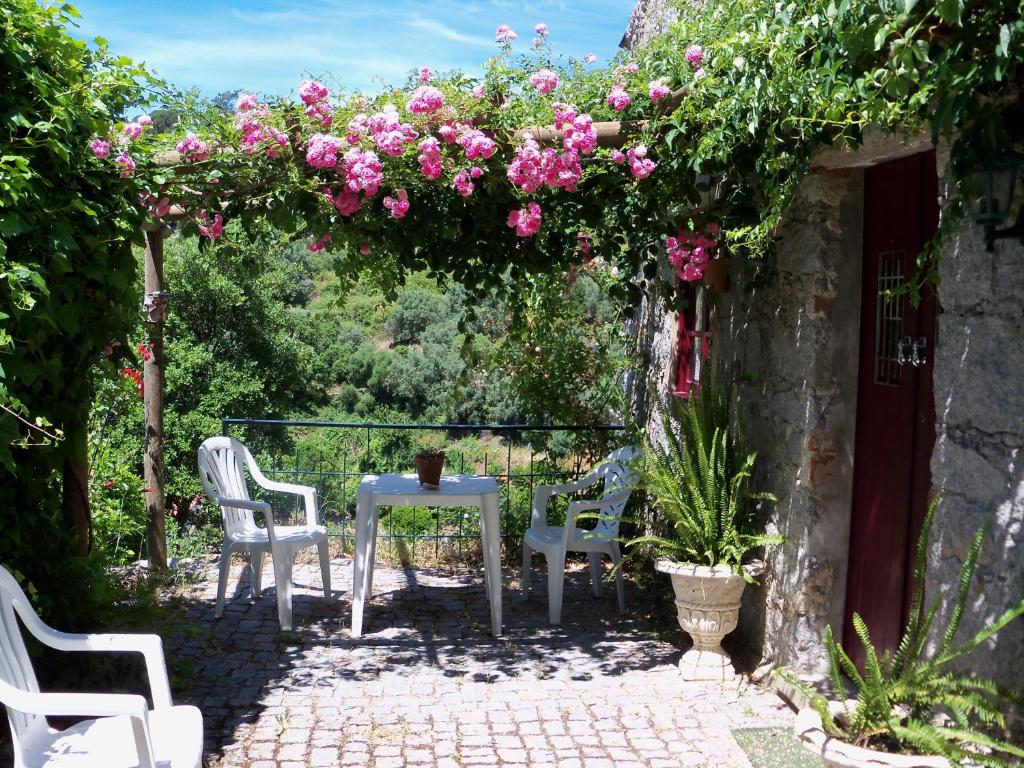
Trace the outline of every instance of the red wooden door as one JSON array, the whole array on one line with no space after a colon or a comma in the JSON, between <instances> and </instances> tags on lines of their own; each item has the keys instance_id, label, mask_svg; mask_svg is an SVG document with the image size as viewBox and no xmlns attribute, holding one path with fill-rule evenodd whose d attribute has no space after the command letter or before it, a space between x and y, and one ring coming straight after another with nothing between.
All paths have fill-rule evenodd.
<instances>
[{"instance_id":1,"label":"red wooden door","mask_svg":"<svg viewBox=\"0 0 1024 768\"><path fill-rule=\"evenodd\" d=\"M915 273L917 257L936 230L938 222L938 188L933 151L876 166L866 171L861 332L851 531L844 628L844 646L859 663L864 658L850 619L855 611L865 619L876 648L894 650L907 618L916 541L927 506L930 486L929 464L935 440L935 413L931 369L936 339L935 295L930 291L915 308L906 294L887 298L881 292L898 286Z\"/></svg>"}]
</instances>

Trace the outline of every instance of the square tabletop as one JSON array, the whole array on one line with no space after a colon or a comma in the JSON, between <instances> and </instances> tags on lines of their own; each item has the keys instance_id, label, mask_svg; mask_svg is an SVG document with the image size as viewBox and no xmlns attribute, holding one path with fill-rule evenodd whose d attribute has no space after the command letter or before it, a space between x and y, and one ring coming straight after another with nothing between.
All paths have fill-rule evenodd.
<instances>
[{"instance_id":1,"label":"square tabletop","mask_svg":"<svg viewBox=\"0 0 1024 768\"><path fill-rule=\"evenodd\" d=\"M475 505L479 504L484 494L497 494L499 490L496 479L492 477L469 475L443 475L440 480L440 487L436 489L428 488L421 485L416 474L382 474L380 475L365 475L358 488L358 494L371 494L376 505L413 506L444 506Z\"/></svg>"}]
</instances>

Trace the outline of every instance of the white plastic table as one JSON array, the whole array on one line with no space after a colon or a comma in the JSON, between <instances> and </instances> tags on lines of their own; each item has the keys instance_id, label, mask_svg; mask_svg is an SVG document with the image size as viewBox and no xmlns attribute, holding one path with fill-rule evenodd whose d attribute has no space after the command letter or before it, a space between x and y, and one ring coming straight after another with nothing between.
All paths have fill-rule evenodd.
<instances>
[{"instance_id":1,"label":"white plastic table","mask_svg":"<svg viewBox=\"0 0 1024 768\"><path fill-rule=\"evenodd\" d=\"M420 506L437 507L474 506L480 509L485 578L490 607L492 634L497 637L502 635L501 602L499 491L495 478L466 475L443 476L437 490L421 487L415 474L365 475L358 488L357 497L353 578L352 637L361 637L364 602L372 597L372 582L380 506Z\"/></svg>"}]
</instances>

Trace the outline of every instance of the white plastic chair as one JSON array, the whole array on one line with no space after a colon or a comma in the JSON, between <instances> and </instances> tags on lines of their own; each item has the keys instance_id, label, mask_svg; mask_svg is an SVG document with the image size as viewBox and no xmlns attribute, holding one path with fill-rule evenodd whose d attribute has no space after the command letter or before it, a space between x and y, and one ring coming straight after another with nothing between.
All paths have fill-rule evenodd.
<instances>
[{"instance_id":1,"label":"white plastic chair","mask_svg":"<svg viewBox=\"0 0 1024 768\"><path fill-rule=\"evenodd\" d=\"M6 707L13 738L15 768L199 768L202 760L203 734L202 714L195 706L173 706L160 636L144 634L69 634L55 630L42 622L13 576L0 565L0 701ZM151 711L144 696L126 694L41 692L17 622L18 618L36 639L50 647L64 651L139 652L144 657L154 707ZM94 717L62 731L49 727L47 717L80 716Z\"/></svg>"},{"instance_id":2,"label":"white plastic chair","mask_svg":"<svg viewBox=\"0 0 1024 768\"><path fill-rule=\"evenodd\" d=\"M635 447L625 447L614 452L590 474L574 483L538 486L534 493L530 526L524 537L522 585L525 598L530 597L530 574L531 556L534 551L543 553L548 563L549 622L556 625L560 623L566 552L586 552L589 560L593 593L596 597L601 595L601 559L606 553L617 567L621 561L621 552L617 539L620 520L633 488L636 476L628 464L640 455ZM547 507L551 496L578 492L603 480L603 498L595 500L574 500L569 503L564 526L547 526ZM581 512L596 510L599 516L597 523L591 530L577 528L577 517ZM615 578L620 612L626 611L622 568L616 567Z\"/></svg>"},{"instance_id":3,"label":"white plastic chair","mask_svg":"<svg viewBox=\"0 0 1024 768\"><path fill-rule=\"evenodd\" d=\"M326 527L319 524L317 492L313 487L270 481L260 470L248 449L237 440L227 437L210 437L198 449L198 464L201 483L208 497L222 508L225 538L221 554L216 610L216 617L222 616L232 553L249 552L253 600L260 595L263 554L270 552L277 590L278 612L280 628L286 631L292 628L292 565L296 551L313 546L318 547L324 595L329 599L331 595L328 535ZM267 490L298 495L304 498L306 524L298 526L275 525L269 502L251 501L243 471L243 462L258 485ZM262 516L266 527L260 527L254 518L254 512Z\"/></svg>"}]
</instances>

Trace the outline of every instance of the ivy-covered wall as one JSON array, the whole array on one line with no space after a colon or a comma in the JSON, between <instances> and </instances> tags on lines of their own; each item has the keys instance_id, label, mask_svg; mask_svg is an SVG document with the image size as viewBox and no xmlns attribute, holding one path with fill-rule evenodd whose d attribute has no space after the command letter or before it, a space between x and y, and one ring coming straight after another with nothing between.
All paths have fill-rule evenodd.
<instances>
[{"instance_id":1,"label":"ivy-covered wall","mask_svg":"<svg viewBox=\"0 0 1024 768\"><path fill-rule=\"evenodd\" d=\"M721 378L736 379L750 415L751 446L760 452L757 485L778 495L768 530L786 535L787 543L771 553L762 588L747 592L739 642L767 665L786 665L821 673L827 665L820 638L827 624L841 637L847 575L856 417L863 212L863 167L933 147L929 136L889 137L869 130L859 151L822 150L779 229L772 279L755 291L738 284L720 303L715 355ZM955 591L972 536L991 515L992 526L980 559L960 637L967 638L1003 613L1024 591L1024 389L1024 249L1018 241L999 241L993 254L986 253L981 230L965 221L944 243L939 264L939 314L934 366L937 440L931 463L933 489L944 497L934 528L925 599ZM655 302L641 307L639 329L647 380L660 383L666 393L673 372L676 316ZM1024 670L1017 659L1024 644L1024 626L1019 621L998 635L987 650L970 658L971 670L1013 688L1024 689ZM627 47L641 44L668 24L670 2L639 0L624 40ZM938 152L939 178L947 175L948 154ZM940 614L935 625L943 629L947 617Z\"/></svg>"}]
</instances>

